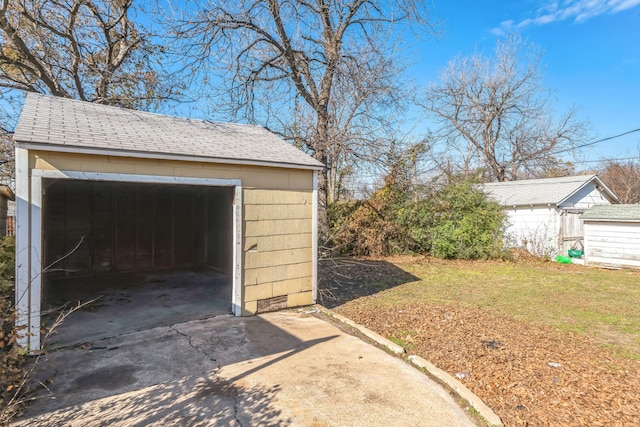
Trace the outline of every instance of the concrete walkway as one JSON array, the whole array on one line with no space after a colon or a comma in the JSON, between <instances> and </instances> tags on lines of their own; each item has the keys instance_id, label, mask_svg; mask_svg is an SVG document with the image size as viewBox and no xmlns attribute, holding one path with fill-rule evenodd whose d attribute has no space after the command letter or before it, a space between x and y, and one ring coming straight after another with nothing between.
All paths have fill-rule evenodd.
<instances>
[{"instance_id":1,"label":"concrete walkway","mask_svg":"<svg viewBox=\"0 0 640 427\"><path fill-rule=\"evenodd\" d=\"M292 312L278 312L240 319L226 315L127 334L78 347L58 350L43 358L38 365L38 379L54 378L51 394L36 400L16 425L45 426L228 426L365 426L471 426L475 425L446 391L419 371L401 360L342 331L319 317Z\"/></svg>"}]
</instances>

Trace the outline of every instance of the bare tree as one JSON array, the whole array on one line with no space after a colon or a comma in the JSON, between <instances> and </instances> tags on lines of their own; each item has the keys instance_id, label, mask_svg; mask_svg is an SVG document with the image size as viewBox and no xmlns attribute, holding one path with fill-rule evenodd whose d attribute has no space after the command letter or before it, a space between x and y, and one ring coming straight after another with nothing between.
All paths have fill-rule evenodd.
<instances>
[{"instance_id":1,"label":"bare tree","mask_svg":"<svg viewBox=\"0 0 640 427\"><path fill-rule=\"evenodd\" d=\"M213 64L225 83L217 93L215 109L219 114L226 105L228 115L263 125L287 138L327 166L319 178L319 221L321 238L329 235L325 204L338 196L341 168L352 166L358 157L372 154L366 149L372 141L381 142L381 135L393 121L396 106L404 97L399 95L399 68L396 63L398 56L395 34L400 34L409 24L419 24L421 28L429 29L422 16L425 10L421 1L351 0L231 0L210 2L176 29L177 35L187 40L184 53L196 59L198 65Z\"/></svg>"},{"instance_id":2,"label":"bare tree","mask_svg":"<svg viewBox=\"0 0 640 427\"><path fill-rule=\"evenodd\" d=\"M618 197L622 203L631 204L640 203L640 155L635 160L617 161L606 161L599 172L599 176Z\"/></svg>"},{"instance_id":3,"label":"bare tree","mask_svg":"<svg viewBox=\"0 0 640 427\"><path fill-rule=\"evenodd\" d=\"M551 106L551 96L541 85L540 52L534 45L525 44L516 36L512 36L503 41L498 41L493 58L486 58L479 54L455 59L442 71L439 82L430 87L421 103L428 113L441 125L435 135L446 144L446 152L440 157L443 165L458 164L457 172L466 173L479 173L485 181L503 181L532 176L562 167L562 160L554 156L554 152L567 149L586 137L586 125L577 119L575 109L556 116Z\"/></svg>"},{"instance_id":4,"label":"bare tree","mask_svg":"<svg viewBox=\"0 0 640 427\"><path fill-rule=\"evenodd\" d=\"M24 91L40 93L129 108L155 110L165 101L179 98L183 87L173 73L166 71L163 65L164 47L152 42L153 34L132 19L135 15L133 0L1 0L0 13L0 181L10 185L13 181L13 145L10 139L22 103Z\"/></svg>"},{"instance_id":5,"label":"bare tree","mask_svg":"<svg viewBox=\"0 0 640 427\"><path fill-rule=\"evenodd\" d=\"M151 109L161 100L175 96L176 86L167 83L155 60L162 54L162 48L152 42L150 33L132 20L133 0L2 0L0 11L0 88L7 90L22 90L130 108Z\"/></svg>"}]
</instances>

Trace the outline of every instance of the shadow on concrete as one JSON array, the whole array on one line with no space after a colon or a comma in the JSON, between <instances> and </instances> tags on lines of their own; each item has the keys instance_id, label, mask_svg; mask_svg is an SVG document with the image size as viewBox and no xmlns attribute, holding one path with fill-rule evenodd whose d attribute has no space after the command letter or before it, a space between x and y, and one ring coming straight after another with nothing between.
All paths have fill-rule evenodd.
<instances>
[{"instance_id":1,"label":"shadow on concrete","mask_svg":"<svg viewBox=\"0 0 640 427\"><path fill-rule=\"evenodd\" d=\"M279 392L280 386L256 386L249 388L237 387L222 379L214 376L185 377L177 381L155 385L130 392L110 396L57 410L35 420L29 420L28 426L74 425L93 426L142 426L155 425L159 426L178 425L201 426L224 425L238 425L246 413L250 414L250 425L275 425L286 426L291 424L291 420L284 416L281 410L273 407L271 403ZM242 408L237 407L239 398L243 401Z\"/></svg>"},{"instance_id":2,"label":"shadow on concrete","mask_svg":"<svg viewBox=\"0 0 640 427\"><path fill-rule=\"evenodd\" d=\"M234 425L243 418L246 422L241 425L288 425L291 421L270 405L280 385L243 385L244 378L322 343L335 339L336 335L307 331L305 340L259 316L243 318L225 315L141 331L96 341L90 346L72 346L50 352L41 359L35 369L34 383L49 383L48 390L39 390L33 394L34 400L19 425L81 425L85 426L128 425ZM235 365L235 374L226 378L219 377L220 368ZM284 323L285 327L298 328L293 316L291 322Z\"/></svg>"},{"instance_id":3,"label":"shadow on concrete","mask_svg":"<svg viewBox=\"0 0 640 427\"><path fill-rule=\"evenodd\" d=\"M51 280L46 288L44 310L49 310L49 314L44 317L45 327L50 325L58 315L61 307L71 307L97 298L95 301L72 313L54 332L47 343L49 346L60 347L93 341L132 332L224 314L231 313L231 278L216 270L208 267L194 267L140 272L107 274L95 277L71 278Z\"/></svg>"},{"instance_id":4,"label":"shadow on concrete","mask_svg":"<svg viewBox=\"0 0 640 427\"><path fill-rule=\"evenodd\" d=\"M382 260L372 260L349 258L329 258L319 260L318 267L318 302L328 308L333 308L355 299L377 293L381 291L420 279L389 262Z\"/></svg>"}]
</instances>

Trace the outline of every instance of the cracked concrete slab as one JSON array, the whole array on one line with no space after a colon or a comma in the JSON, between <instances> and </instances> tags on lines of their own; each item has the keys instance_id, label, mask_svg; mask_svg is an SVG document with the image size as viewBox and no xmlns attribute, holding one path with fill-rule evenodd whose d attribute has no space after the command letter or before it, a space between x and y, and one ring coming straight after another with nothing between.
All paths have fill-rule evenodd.
<instances>
[{"instance_id":1,"label":"cracked concrete slab","mask_svg":"<svg viewBox=\"0 0 640 427\"><path fill-rule=\"evenodd\" d=\"M220 316L132 333L95 342L90 346L62 349L46 355L38 365L37 376L42 380L53 377L51 392L36 400L16 426L91 426L114 425L118 426L177 425L209 426L242 425L341 426L378 425L475 426L468 416L441 387L405 362L339 329L321 318L294 312L278 312L243 318Z\"/></svg>"},{"instance_id":2,"label":"cracked concrete slab","mask_svg":"<svg viewBox=\"0 0 640 427\"><path fill-rule=\"evenodd\" d=\"M98 277L86 277L58 279L49 291L49 305L60 306L67 304L74 307L79 301L86 302L98 297L95 301L72 313L68 317L55 331L48 343L48 347L63 347L120 335L131 332L145 330L155 327L231 313L231 278L214 269L206 267L193 267L152 271L108 274Z\"/></svg>"}]
</instances>

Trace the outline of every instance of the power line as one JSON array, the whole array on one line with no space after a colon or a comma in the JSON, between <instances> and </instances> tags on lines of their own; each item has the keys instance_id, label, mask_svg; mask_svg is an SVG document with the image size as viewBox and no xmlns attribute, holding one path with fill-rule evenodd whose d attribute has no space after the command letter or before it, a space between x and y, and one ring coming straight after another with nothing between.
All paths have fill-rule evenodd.
<instances>
[{"instance_id":1,"label":"power line","mask_svg":"<svg viewBox=\"0 0 640 427\"><path fill-rule=\"evenodd\" d=\"M635 156L637 157L615 158L607 158L595 160L572 161L569 161L569 163L574 164L595 163L614 162L620 161L635 160L640 160L640 156Z\"/></svg>"},{"instance_id":2,"label":"power line","mask_svg":"<svg viewBox=\"0 0 640 427\"><path fill-rule=\"evenodd\" d=\"M636 132L640 132L640 128L632 130L623 133L586 143L573 147L553 152L552 155L560 154L561 153L571 151L575 149L583 148L589 146L594 145L601 142L618 138Z\"/></svg>"}]
</instances>

